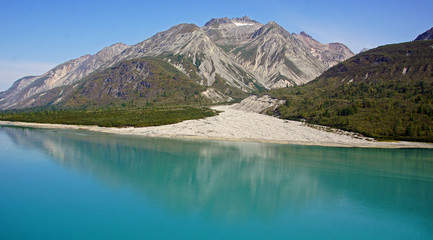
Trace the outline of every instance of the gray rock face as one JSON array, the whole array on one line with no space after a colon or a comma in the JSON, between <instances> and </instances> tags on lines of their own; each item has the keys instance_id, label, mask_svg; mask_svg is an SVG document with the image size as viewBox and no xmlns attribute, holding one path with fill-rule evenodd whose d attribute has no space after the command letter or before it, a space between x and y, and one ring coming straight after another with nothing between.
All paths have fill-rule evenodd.
<instances>
[{"instance_id":1,"label":"gray rock face","mask_svg":"<svg viewBox=\"0 0 433 240\"><path fill-rule=\"evenodd\" d=\"M122 43L118 43L103 49L94 55L85 55L79 58L71 60L57 66L43 75L34 77L25 77L18 80L13 84L13 86L6 91L1 93L0 98L0 109L14 108L16 106L19 108L23 108L28 106L19 104L34 95L60 86L71 84L85 77L96 70L108 60L115 56L128 47L128 46Z\"/></svg>"},{"instance_id":2,"label":"gray rock face","mask_svg":"<svg viewBox=\"0 0 433 240\"><path fill-rule=\"evenodd\" d=\"M16 106L20 108L25 107L25 106L20 105L21 102L30 97L34 95L53 88L61 84L60 80L66 77L73 72L84 62L92 56L86 55L81 57L67 62L57 66L43 75L34 77L25 77L20 79L13 84L13 86L6 91L2 93L0 101L0 109L14 108Z\"/></svg>"},{"instance_id":3,"label":"gray rock face","mask_svg":"<svg viewBox=\"0 0 433 240\"><path fill-rule=\"evenodd\" d=\"M246 112L250 112L263 113L267 111L272 111L276 109L278 107L286 102L285 100L281 100L273 98L268 95L265 95L261 97L259 97L255 95L251 95L251 96L243 100L239 103L231 107L232 109L246 111Z\"/></svg>"},{"instance_id":4,"label":"gray rock face","mask_svg":"<svg viewBox=\"0 0 433 240\"><path fill-rule=\"evenodd\" d=\"M235 57L242 65L256 76L257 81L267 88L278 88L296 85L305 83L313 79L328 68L318 59L311 55L303 44L295 39L291 34L274 22L270 22L262 27L253 34L249 42L233 50L232 53Z\"/></svg>"},{"instance_id":5,"label":"gray rock face","mask_svg":"<svg viewBox=\"0 0 433 240\"><path fill-rule=\"evenodd\" d=\"M202 29L193 24L181 24L171 28L167 31L159 33L149 39L131 47L118 55L104 66L109 67L121 61L130 59L146 57L161 57L190 77L193 75L199 75L201 85L212 86L218 76L226 81L230 85L238 88L244 91L249 91L252 89L245 83L249 77L253 79L253 76L248 76L237 62L219 47L211 39ZM188 69L188 64L196 66L192 69Z\"/></svg>"},{"instance_id":6,"label":"gray rock face","mask_svg":"<svg viewBox=\"0 0 433 240\"><path fill-rule=\"evenodd\" d=\"M247 17L230 19L224 18L211 20L202 28L213 40L227 52L250 73L253 75L255 80L266 88L278 88L302 84L310 81L332 66L354 55L345 45L338 43L322 44L303 32L299 35L291 34L274 22L263 25Z\"/></svg>"},{"instance_id":7,"label":"gray rock face","mask_svg":"<svg viewBox=\"0 0 433 240\"><path fill-rule=\"evenodd\" d=\"M202 28L211 39L218 45L223 46L227 49L231 49L235 46L245 43L250 40L251 36L260 28L264 25L246 16L241 18L235 18L231 19L225 18L213 19L206 23Z\"/></svg>"},{"instance_id":8,"label":"gray rock face","mask_svg":"<svg viewBox=\"0 0 433 240\"><path fill-rule=\"evenodd\" d=\"M59 65L43 75L39 76L22 78L16 81L11 88L4 92L0 93L0 109L19 108L26 108L25 100L32 96L57 87L73 84L94 72L103 70L114 66L122 61L147 57L159 57L201 84L212 88L203 95L213 99L231 99L227 87L237 88L244 92L251 92L263 88L278 88L302 84L312 80L330 67L354 55L347 47L339 43L321 44L305 33L291 34L274 22L264 25L245 16L240 18L226 18L212 19L202 27L191 24L179 24L166 31L158 33L146 40L135 45L130 46L120 43L107 47L94 55L86 55Z\"/></svg>"},{"instance_id":9,"label":"gray rock face","mask_svg":"<svg viewBox=\"0 0 433 240\"><path fill-rule=\"evenodd\" d=\"M433 28L431 28L431 29L427 31L422 34L419 35L415 40L415 41L422 40L429 40L433 39Z\"/></svg>"},{"instance_id":10,"label":"gray rock face","mask_svg":"<svg viewBox=\"0 0 433 240\"><path fill-rule=\"evenodd\" d=\"M329 68L353 56L353 52L346 46L340 43L332 43L322 44L311 37L304 32L301 32L299 35L295 34L291 34L299 41L300 41L309 49L311 54L326 65L328 69Z\"/></svg>"},{"instance_id":11,"label":"gray rock face","mask_svg":"<svg viewBox=\"0 0 433 240\"><path fill-rule=\"evenodd\" d=\"M214 103L225 102L233 100L231 97L227 96L224 94L213 88L208 88L207 90L201 93L201 95L211 100L213 104Z\"/></svg>"}]
</instances>

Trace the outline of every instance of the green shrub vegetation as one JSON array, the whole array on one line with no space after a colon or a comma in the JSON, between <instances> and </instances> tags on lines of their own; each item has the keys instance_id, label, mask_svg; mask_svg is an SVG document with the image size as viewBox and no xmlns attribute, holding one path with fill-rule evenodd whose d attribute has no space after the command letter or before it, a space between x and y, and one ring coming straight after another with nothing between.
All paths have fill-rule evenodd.
<instances>
[{"instance_id":1,"label":"green shrub vegetation","mask_svg":"<svg viewBox=\"0 0 433 240\"><path fill-rule=\"evenodd\" d=\"M211 103L199 94L206 89L165 61L157 58L144 58L124 61L111 68L105 70L91 75L82 80L76 88L70 90L63 94L65 98L58 105L64 108L79 108L83 106L98 108L102 107L124 105L144 106L155 105L171 106L176 105L199 105Z\"/></svg>"},{"instance_id":2,"label":"green shrub vegetation","mask_svg":"<svg viewBox=\"0 0 433 240\"><path fill-rule=\"evenodd\" d=\"M191 119L198 119L213 116L218 113L208 108L203 108L184 106L185 107L176 106L174 107L131 108L110 109L88 110L55 110L51 109L39 110L34 109L7 111L0 112L0 120L7 121L13 121L56 124L87 125L95 125L103 127L141 127L171 124Z\"/></svg>"},{"instance_id":3,"label":"green shrub vegetation","mask_svg":"<svg viewBox=\"0 0 433 240\"><path fill-rule=\"evenodd\" d=\"M277 89L267 92L274 97L287 100L286 105L281 106L273 113L283 118L298 120L303 119L311 123L324 125L361 133L365 135L379 139L386 139L433 142L433 41L417 41L413 42L383 46L357 55L346 61L335 66L308 84L291 88Z\"/></svg>"},{"instance_id":4,"label":"green shrub vegetation","mask_svg":"<svg viewBox=\"0 0 433 240\"><path fill-rule=\"evenodd\" d=\"M207 87L199 85L195 79L193 80L160 58L143 58L123 61L112 67L92 74L72 86L55 88L44 93L43 97L36 96L33 107L25 109L0 112L0 120L60 124L89 125L96 125L106 127L119 127L132 126L136 127L153 126L176 123L184 120L208 117L217 114L212 110L205 107L212 102L200 95ZM191 69L196 67L191 64Z\"/></svg>"}]
</instances>

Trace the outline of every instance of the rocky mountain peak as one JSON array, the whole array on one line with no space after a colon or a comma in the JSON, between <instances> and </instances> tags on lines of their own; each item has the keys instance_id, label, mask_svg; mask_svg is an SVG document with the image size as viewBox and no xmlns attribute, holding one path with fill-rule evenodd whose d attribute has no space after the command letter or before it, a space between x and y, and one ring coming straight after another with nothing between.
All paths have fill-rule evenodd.
<instances>
[{"instance_id":1,"label":"rocky mountain peak","mask_svg":"<svg viewBox=\"0 0 433 240\"><path fill-rule=\"evenodd\" d=\"M367 48L364 48L362 49L361 49L359 53L362 53L367 51L371 49Z\"/></svg>"},{"instance_id":2,"label":"rocky mountain peak","mask_svg":"<svg viewBox=\"0 0 433 240\"><path fill-rule=\"evenodd\" d=\"M339 43L331 43L323 44L319 42L305 32L301 32L300 34L292 34L292 36L302 43L310 53L312 55L317 59L324 63L327 68L331 67L342 61L351 57L355 54L351 51L348 47L343 44Z\"/></svg>"},{"instance_id":3,"label":"rocky mountain peak","mask_svg":"<svg viewBox=\"0 0 433 240\"><path fill-rule=\"evenodd\" d=\"M271 21L267 23L264 27L269 29L274 28L278 30L284 30L282 31L287 32L286 30L277 23L273 21Z\"/></svg>"},{"instance_id":4,"label":"rocky mountain peak","mask_svg":"<svg viewBox=\"0 0 433 240\"><path fill-rule=\"evenodd\" d=\"M415 41L424 40L429 40L433 39L433 26L431 29L419 35L415 40Z\"/></svg>"},{"instance_id":5,"label":"rocky mountain peak","mask_svg":"<svg viewBox=\"0 0 433 240\"><path fill-rule=\"evenodd\" d=\"M245 17L235 18L233 18L231 19L232 23L236 25L237 26L250 26L258 23L260 23L256 21L251 19L247 16L243 16Z\"/></svg>"},{"instance_id":6,"label":"rocky mountain peak","mask_svg":"<svg viewBox=\"0 0 433 240\"><path fill-rule=\"evenodd\" d=\"M251 39L254 39L259 37L265 34L274 33L279 34L285 37L289 38L290 33L288 32L278 24L276 22L272 21L270 21L259 29L252 35Z\"/></svg>"},{"instance_id":7,"label":"rocky mountain peak","mask_svg":"<svg viewBox=\"0 0 433 240\"><path fill-rule=\"evenodd\" d=\"M283 31L287 32L284 28L274 21L271 21L267 23L267 25L266 23L264 27L269 28L274 28L280 30L285 30Z\"/></svg>"},{"instance_id":8,"label":"rocky mountain peak","mask_svg":"<svg viewBox=\"0 0 433 240\"><path fill-rule=\"evenodd\" d=\"M108 47L115 48L119 48L117 47L123 48L121 47L125 47L129 46L121 42L119 42L114 44L113 44Z\"/></svg>"},{"instance_id":9,"label":"rocky mountain peak","mask_svg":"<svg viewBox=\"0 0 433 240\"><path fill-rule=\"evenodd\" d=\"M200 29L197 25L193 24L189 24L185 23L184 24L180 24L173 27L168 30L170 32L174 32L175 34L190 33L195 31L199 29Z\"/></svg>"},{"instance_id":10,"label":"rocky mountain peak","mask_svg":"<svg viewBox=\"0 0 433 240\"><path fill-rule=\"evenodd\" d=\"M37 97L45 91L62 86L69 86L93 73L118 66L121 62L146 57L166 62L199 84L215 89L218 95L229 97L238 97L249 92L263 88L277 88L303 84L313 79L331 66L354 55L347 47L339 43L327 44L321 44L303 31L299 35L291 34L273 20L265 25L245 16L236 18L213 18L200 28L194 24L183 23L161 32L135 45L129 46L122 43L117 43L103 49L94 55L86 55L60 65L43 75L19 79L9 91L0 94L0 109L29 107L30 102L25 100L33 96Z\"/></svg>"},{"instance_id":11,"label":"rocky mountain peak","mask_svg":"<svg viewBox=\"0 0 433 240\"><path fill-rule=\"evenodd\" d=\"M311 38L312 38L312 37L303 31L301 31L299 35L304 37Z\"/></svg>"},{"instance_id":12,"label":"rocky mountain peak","mask_svg":"<svg viewBox=\"0 0 433 240\"><path fill-rule=\"evenodd\" d=\"M209 28L219 28L223 26L229 25L234 26L232 25L239 26L250 26L256 24L260 24L260 23L254 20L253 20L247 16L243 16L243 17L232 18L230 19L226 17L220 18L214 18L207 22L204 26L204 27Z\"/></svg>"},{"instance_id":13,"label":"rocky mountain peak","mask_svg":"<svg viewBox=\"0 0 433 240\"><path fill-rule=\"evenodd\" d=\"M209 37L219 45L227 45L234 46L245 43L252 35L257 30L263 25L256 21L251 19L247 16L236 18L230 19L226 17L222 18L212 19L203 26L202 29Z\"/></svg>"},{"instance_id":14,"label":"rocky mountain peak","mask_svg":"<svg viewBox=\"0 0 433 240\"><path fill-rule=\"evenodd\" d=\"M101 57L105 58L109 57L113 57L113 56L118 54L130 46L120 42L104 48L103 49L94 55L97 57Z\"/></svg>"},{"instance_id":15,"label":"rocky mountain peak","mask_svg":"<svg viewBox=\"0 0 433 240\"><path fill-rule=\"evenodd\" d=\"M207 22L204 26L207 27L211 27L218 28L220 24L227 24L231 23L231 20L229 18L225 17L221 18L213 18Z\"/></svg>"},{"instance_id":16,"label":"rocky mountain peak","mask_svg":"<svg viewBox=\"0 0 433 240\"><path fill-rule=\"evenodd\" d=\"M258 22L254 20L253 20L247 16L243 16L243 17L232 18L232 20L240 21L249 22Z\"/></svg>"}]
</instances>

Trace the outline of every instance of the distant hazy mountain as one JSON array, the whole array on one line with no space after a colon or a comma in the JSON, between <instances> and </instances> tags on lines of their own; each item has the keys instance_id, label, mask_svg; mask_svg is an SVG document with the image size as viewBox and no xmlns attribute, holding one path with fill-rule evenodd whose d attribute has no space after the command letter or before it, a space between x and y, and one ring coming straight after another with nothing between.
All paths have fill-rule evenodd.
<instances>
[{"instance_id":1,"label":"distant hazy mountain","mask_svg":"<svg viewBox=\"0 0 433 240\"><path fill-rule=\"evenodd\" d=\"M24 105L20 104L32 96L54 88L71 84L89 75L114 56L118 55L122 51L128 47L128 46L122 43L118 43L103 49L94 55L86 55L76 59L71 60L57 66L41 76L29 77L25 77L18 80L6 91L0 93L0 109L13 108L21 108L31 106L28 104Z\"/></svg>"},{"instance_id":2,"label":"distant hazy mountain","mask_svg":"<svg viewBox=\"0 0 433 240\"><path fill-rule=\"evenodd\" d=\"M415 41L422 40L429 40L433 39L433 28L431 28L431 29L419 35L415 40Z\"/></svg>"},{"instance_id":3,"label":"distant hazy mountain","mask_svg":"<svg viewBox=\"0 0 433 240\"><path fill-rule=\"evenodd\" d=\"M202 27L191 24L181 24L159 33L144 41L132 46L128 46L120 43L105 48L94 55L86 55L59 65L43 75L32 77L25 77L16 81L11 88L4 92L0 93L0 109L21 108L51 104L59 104L65 99L58 95L56 99L46 99L52 92L43 94L53 89L69 89L80 81L89 80L88 76L98 74L109 68L117 68L127 61L135 59L151 58L159 63L165 62L171 65L190 79L204 87L200 94L212 102L226 101L233 98L241 98L246 96L250 93L272 88L278 88L303 84L310 81L332 66L354 55L346 46L340 43L321 44L305 33L296 34L290 33L274 22L270 22L265 25L246 17L232 19L226 18L212 19ZM120 98L113 94L112 98Z\"/></svg>"},{"instance_id":4,"label":"distant hazy mountain","mask_svg":"<svg viewBox=\"0 0 433 240\"><path fill-rule=\"evenodd\" d=\"M364 48L362 49L361 49L359 53L362 53L367 51L371 49L367 48Z\"/></svg>"}]
</instances>

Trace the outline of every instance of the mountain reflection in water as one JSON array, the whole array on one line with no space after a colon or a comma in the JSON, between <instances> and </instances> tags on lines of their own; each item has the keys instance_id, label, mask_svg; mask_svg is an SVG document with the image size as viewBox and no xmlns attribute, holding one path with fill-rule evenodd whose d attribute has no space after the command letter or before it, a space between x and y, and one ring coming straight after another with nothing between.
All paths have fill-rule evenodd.
<instances>
[{"instance_id":1,"label":"mountain reflection in water","mask_svg":"<svg viewBox=\"0 0 433 240\"><path fill-rule=\"evenodd\" d=\"M330 212L349 205L357 205L366 211L382 211L386 214L407 214L420 219L427 228L433 229L433 209L432 205L433 191L426 191L433 183L433 163L431 150L415 149L373 149L321 147L254 143L146 138L67 130L44 130L27 128L1 127L0 131L5 132L17 145L38 150L48 155L63 166L92 176L107 185L113 187L126 185L157 205L174 212L187 213L199 213L209 218L236 221L252 218L265 220L276 217L283 213L293 215L316 208L327 208Z\"/></svg>"}]
</instances>

